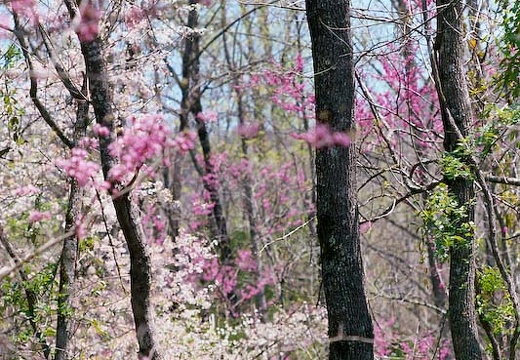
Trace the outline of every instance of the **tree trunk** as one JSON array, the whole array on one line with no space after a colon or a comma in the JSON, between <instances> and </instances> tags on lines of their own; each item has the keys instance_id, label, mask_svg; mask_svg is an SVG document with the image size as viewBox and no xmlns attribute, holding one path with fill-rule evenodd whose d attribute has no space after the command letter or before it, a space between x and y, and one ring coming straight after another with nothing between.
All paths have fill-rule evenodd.
<instances>
[{"instance_id":1,"label":"tree trunk","mask_svg":"<svg viewBox=\"0 0 520 360\"><path fill-rule=\"evenodd\" d=\"M78 240L75 234L65 239L62 250L60 262L60 277L58 303L58 309L56 333L56 351L55 360L63 360L68 359L67 350L70 339L72 335L70 330L71 326L70 322L71 318L72 300L74 296L74 285L76 277L76 270L78 250ZM81 209L81 199L83 192L75 179L71 179L68 206L66 216L65 232L68 232L74 229ZM74 127L74 136L73 140L76 144L81 138L85 136L88 122L88 115L89 105L87 101L83 100L78 100L76 116L76 121ZM84 95L87 91L87 80L85 77L82 91Z\"/></svg>"},{"instance_id":2,"label":"tree trunk","mask_svg":"<svg viewBox=\"0 0 520 360\"><path fill-rule=\"evenodd\" d=\"M189 128L189 123L188 118L191 113L196 123L199 141L202 149L204 164L203 170L198 165L193 155L192 157L195 165L202 178L204 189L210 194L210 200L213 205L212 213L210 219L212 236L218 241L219 252L221 264L226 265L231 261L231 251L230 240L227 229L226 219L220 198L218 185L212 159L212 154L209 136L205 122L197 116L203 111L201 99L202 94L200 80L200 36L196 31L198 24L198 11L196 7L190 10L188 17L187 27L191 29L195 29L192 34L189 34L185 40L185 45L182 62L182 81L180 85L182 93L180 122L181 121L180 129L182 130ZM198 4L200 0L190 0L190 5L194 6Z\"/></svg>"},{"instance_id":3,"label":"tree trunk","mask_svg":"<svg viewBox=\"0 0 520 360\"><path fill-rule=\"evenodd\" d=\"M246 171L241 182L243 193L242 197L243 208L247 217L249 229L249 238L251 245L251 253L256 265L254 273L255 280L258 284L261 279L263 271L263 264L259 251L261 247L260 240L257 229L257 221L254 204L253 180L250 172ZM240 127L246 125L246 115L243 92L240 88L240 75L235 75L232 80L233 87L233 91L236 101L238 123ZM255 301L258 308L261 321L265 323L267 312L267 302L264 287L263 285L255 297ZM240 74L237 66L232 58L230 50L228 46L226 34L222 34L223 42L223 48L224 54L228 68L230 74ZM250 161L248 141L246 137L240 135L241 154L244 160ZM222 12L222 24L227 24L226 13L225 8ZM246 17L246 8L241 5L242 16ZM254 54L253 45L248 43L249 51Z\"/></svg>"},{"instance_id":4,"label":"tree trunk","mask_svg":"<svg viewBox=\"0 0 520 360\"><path fill-rule=\"evenodd\" d=\"M441 104L441 109L445 135L444 140L445 151L453 153L461 143L457 131L465 137L469 135L473 120L473 116L464 67L464 31L462 19L463 5L461 1L437 0L438 15L437 20L438 27L436 40L434 48L437 52L437 60L438 79L437 88ZM449 306L449 319L455 355L458 360L483 359L479 343L476 323L475 302L475 241L473 231L469 234L463 233L459 234L462 240L454 240L454 244L450 248L450 277ZM459 219L460 225L474 220L474 207L473 203L475 198L473 180L467 177L457 176L455 178L445 179L451 193L457 198L459 205L466 208L465 218ZM459 160L468 163L464 156L460 156Z\"/></svg>"},{"instance_id":5,"label":"tree trunk","mask_svg":"<svg viewBox=\"0 0 520 360\"><path fill-rule=\"evenodd\" d=\"M131 302L139 349L139 357L143 359L150 359L157 360L162 359L154 337L153 324L153 313L150 300L151 286L151 263L150 256L147 251L143 231L139 224L139 220L130 200L129 192L117 197L113 197L113 203L118 221L123 233L129 250L130 260ZM90 96L97 123L109 129L110 135L105 137L99 136L99 145L102 169L104 177L108 179L109 171L117 160L109 153L109 146L114 139L116 127L116 119L113 98L113 88L110 84L103 53L103 42L100 36L96 35L91 41L79 37L89 83ZM78 13L78 9L76 4L70 0L65 1L72 20ZM116 189L122 184L113 183L111 188Z\"/></svg>"},{"instance_id":6,"label":"tree trunk","mask_svg":"<svg viewBox=\"0 0 520 360\"><path fill-rule=\"evenodd\" d=\"M394 6L397 11L399 19L396 27L402 44L402 55L405 62L405 85L408 90L412 85L410 81L413 71L418 65L415 60L411 37L413 16L407 0L393 0ZM432 293L435 306L441 309L445 308L447 295L439 270L439 265L435 252L435 244L432 238L429 229L424 238L424 242L426 246L430 281L432 286ZM414 144L418 159L428 158L429 146L419 143ZM408 121L413 122L412 117L416 116L409 96L407 97L406 104ZM422 136L421 133L414 127L410 129L419 140ZM421 200L424 204L427 198L427 193L424 193ZM420 175L423 182L425 181L424 177ZM417 119L418 122L423 119Z\"/></svg>"},{"instance_id":7,"label":"tree trunk","mask_svg":"<svg viewBox=\"0 0 520 360\"><path fill-rule=\"evenodd\" d=\"M352 145L347 147L335 146L317 149L316 158L317 190L317 231L321 249L322 278L328 313L330 348L329 359L349 359L356 360L373 359L373 327L364 291L364 274L361 256L357 200L356 171L357 148ZM350 26L350 0L306 0L307 16L311 36L315 78L316 112L317 121L330 127L331 131L352 132L355 128L353 115L354 99L354 76L352 46Z\"/></svg>"}]
</instances>

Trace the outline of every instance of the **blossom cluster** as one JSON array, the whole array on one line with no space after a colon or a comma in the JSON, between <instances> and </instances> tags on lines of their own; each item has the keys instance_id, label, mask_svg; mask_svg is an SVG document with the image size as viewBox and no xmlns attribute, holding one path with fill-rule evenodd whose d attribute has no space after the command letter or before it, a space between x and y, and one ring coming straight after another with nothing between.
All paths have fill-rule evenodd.
<instances>
[{"instance_id":1,"label":"blossom cluster","mask_svg":"<svg viewBox=\"0 0 520 360\"><path fill-rule=\"evenodd\" d=\"M98 173L101 167L95 162L88 160L90 156L86 149L80 147L76 147L71 150L71 157L67 159L56 159L56 165L64 171L69 176L75 179L81 187L85 187Z\"/></svg>"},{"instance_id":2,"label":"blossom cluster","mask_svg":"<svg viewBox=\"0 0 520 360\"><path fill-rule=\"evenodd\" d=\"M291 134L294 138L306 141L308 143L317 149L333 147L337 146L344 147L349 147L352 142L351 136L345 132L334 131L326 124L318 123L315 128L306 132L299 134L295 133Z\"/></svg>"},{"instance_id":3,"label":"blossom cluster","mask_svg":"<svg viewBox=\"0 0 520 360\"><path fill-rule=\"evenodd\" d=\"M91 138L84 138L79 142L79 146L72 149L70 157L57 159L55 164L69 176L77 180L81 187L93 184L102 189L107 189L111 183L122 183L135 175L146 163L162 157L163 164L168 165L167 151L172 150L185 152L193 148L196 134L192 132L185 132L175 137L161 115L145 115L139 117L133 116L128 119L129 126L125 129L123 135L116 138L109 146L111 156L119 160L110 170L107 182L94 181L100 170L98 163L90 160L91 156L88 149L96 149L98 145L96 140ZM97 124L93 128L94 133L100 137L106 137L111 136L110 129ZM153 174L153 166L147 169L147 175Z\"/></svg>"}]
</instances>

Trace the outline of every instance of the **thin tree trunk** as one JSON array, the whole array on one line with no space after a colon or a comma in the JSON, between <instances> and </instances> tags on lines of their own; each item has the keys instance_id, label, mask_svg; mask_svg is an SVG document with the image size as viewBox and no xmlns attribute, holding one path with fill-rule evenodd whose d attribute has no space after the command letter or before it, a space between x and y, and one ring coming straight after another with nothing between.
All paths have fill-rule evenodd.
<instances>
[{"instance_id":1,"label":"thin tree trunk","mask_svg":"<svg viewBox=\"0 0 520 360\"><path fill-rule=\"evenodd\" d=\"M361 257L356 178L356 148L353 144L347 147L336 146L317 149L316 160L317 188L317 232L321 248L322 278L328 313L330 348L329 359L347 359L358 360L373 359L373 327L364 290L364 271ZM316 110L317 121L330 127L332 131L350 132L355 130L353 114L354 102L354 75L350 19L350 0L306 0L307 17L311 36L315 78Z\"/></svg>"},{"instance_id":2,"label":"thin tree trunk","mask_svg":"<svg viewBox=\"0 0 520 360\"><path fill-rule=\"evenodd\" d=\"M168 228L167 233L171 238L174 243L179 234L181 213L180 210L180 191L182 187L182 184L180 176L181 168L181 159L180 154L174 152L173 156L172 165L163 169L163 179L165 188L169 189L172 196L172 201L162 205L168 206L164 210L168 219Z\"/></svg>"},{"instance_id":3,"label":"thin tree trunk","mask_svg":"<svg viewBox=\"0 0 520 360\"><path fill-rule=\"evenodd\" d=\"M131 302L139 348L139 357L143 359L150 359L157 360L162 359L155 340L153 325L153 313L151 303L151 259L146 247L143 231L139 223L138 215L132 205L129 192L113 198L113 203L118 221L123 233L129 250L130 260ZM113 88L110 84L103 53L103 42L98 34L91 40L79 38L89 84L90 96L97 123L109 129L110 135L105 137L99 136L99 147L103 174L106 180L110 170L117 160L110 154L109 147L115 137L116 123L116 117L114 109ZM70 0L64 0L72 20L79 14L78 5ZM122 184L112 183L113 189L117 189Z\"/></svg>"},{"instance_id":4,"label":"thin tree trunk","mask_svg":"<svg viewBox=\"0 0 520 360\"><path fill-rule=\"evenodd\" d=\"M399 21L397 25L402 44L402 54L405 64L406 75L405 73L406 88L410 89L412 85L410 82L411 75L414 69L418 64L414 61L411 35L412 27L411 29L412 14L407 0L393 0L399 17ZM440 309L444 309L446 304L446 291L439 270L439 266L435 252L435 244L431 236L429 231L425 235L423 239L426 245L429 269L429 273L430 281L432 286L433 298L435 305ZM428 150L428 146L421 144L415 144L418 159L427 158ZM406 99L409 121L413 123L412 117L415 115L412 109L413 105L410 101L410 96ZM414 126L411 131L415 132L419 139L421 135ZM426 199L427 195L425 192L421 199L424 203Z\"/></svg>"},{"instance_id":5,"label":"thin tree trunk","mask_svg":"<svg viewBox=\"0 0 520 360\"><path fill-rule=\"evenodd\" d=\"M433 299L436 306L440 309L444 309L446 305L446 291L441 276L439 272L437 258L435 254L435 246L434 241L428 232L425 236L425 244L426 242L428 260L430 281L432 285Z\"/></svg>"},{"instance_id":6,"label":"thin tree trunk","mask_svg":"<svg viewBox=\"0 0 520 360\"><path fill-rule=\"evenodd\" d=\"M253 191L251 174L246 171L243 176L241 184L243 189L243 206L247 217L249 230L249 235L251 246L251 251L256 267L254 274L256 282L260 282L263 270L263 264L259 254L260 244L257 229L256 217L253 199ZM243 93L239 86L239 81L240 73L237 71L229 50L226 35L224 32L223 36L223 49L225 57L230 73L235 75L232 81L234 89L233 90L236 96L237 114L239 126L246 126L246 113L244 107ZM263 285L255 297L256 304L258 308L261 320L265 322L267 313L267 302ZM249 149L246 137L240 135L240 140L242 155L245 160L249 161ZM222 15L222 26L224 27L226 23L226 12L223 8ZM246 10L244 6L241 6L242 14L245 22L245 14ZM248 43L250 53L254 51L252 44Z\"/></svg>"},{"instance_id":7,"label":"thin tree trunk","mask_svg":"<svg viewBox=\"0 0 520 360\"><path fill-rule=\"evenodd\" d=\"M249 225L249 231L252 253L253 258L256 264L255 276L257 281L260 281L263 270L263 264L259 254L260 247L259 238L257 234L257 227L253 201L253 196L252 181L249 171L244 175L243 184L244 196L243 201L247 216ZM266 320L267 308L267 303L264 288L262 285L256 297L257 307L258 305L261 318L264 322ZM238 111L239 122L242 126L245 123L242 96L238 90L236 90ZM241 137L241 145L242 153L245 159L249 160L247 140L243 137Z\"/></svg>"},{"instance_id":8,"label":"thin tree trunk","mask_svg":"<svg viewBox=\"0 0 520 360\"><path fill-rule=\"evenodd\" d=\"M64 360L68 358L67 353L68 345L72 335L70 330L71 326L70 322L71 318L72 301L74 296L74 285L76 277L76 270L78 250L78 240L75 234L65 239L62 250L60 262L60 279L58 301L58 309L56 333L56 349L55 360ZM75 179L71 179L68 206L66 217L65 231L69 232L76 226L76 222L80 213L82 192ZM73 140L76 144L81 138L85 136L88 122L88 115L89 105L87 101L83 100L78 100L78 105L74 130ZM87 80L85 76L82 92L86 95L87 87Z\"/></svg>"},{"instance_id":9,"label":"thin tree trunk","mask_svg":"<svg viewBox=\"0 0 520 360\"><path fill-rule=\"evenodd\" d=\"M201 99L200 76L200 37L195 31L185 39L185 45L182 62L182 80L181 87L182 95L181 104L180 127L181 131L189 127L188 122L188 118L191 113L196 123L199 141L203 152L204 168L199 170L203 176L203 185L205 189L209 194L211 203L213 204L212 217L210 220L212 234L218 241L220 259L222 264L228 264L231 260L231 252L230 239L228 234L226 221L218 189L218 185L216 181L216 173L211 159L212 155L211 146L209 136L205 122L197 116L203 111ZM191 29L196 29L198 26L198 11L194 8L189 12L187 26ZM200 0L190 0L190 5L197 5ZM194 166L199 166L196 162Z\"/></svg>"},{"instance_id":10,"label":"thin tree trunk","mask_svg":"<svg viewBox=\"0 0 520 360\"><path fill-rule=\"evenodd\" d=\"M461 1L437 0L437 6L439 10L437 18L438 30L435 44L438 78L437 88L441 102L441 110L445 134L444 141L444 147L447 152L454 152L460 144L458 139L457 130L464 136L468 136L474 120L464 68L464 46L463 35L464 31L462 19L463 5ZM460 233L461 239L450 247L450 277L449 306L449 320L455 354L458 360L482 359L483 355L480 348L476 323L475 302L475 240L473 232L469 234ZM461 228L463 223L473 221L475 208L473 204L475 197L473 180L467 177L458 176L453 179L445 179L450 191L457 198L459 205L466 208L466 217L459 220ZM467 159L461 156L460 160L467 163Z\"/></svg>"}]
</instances>

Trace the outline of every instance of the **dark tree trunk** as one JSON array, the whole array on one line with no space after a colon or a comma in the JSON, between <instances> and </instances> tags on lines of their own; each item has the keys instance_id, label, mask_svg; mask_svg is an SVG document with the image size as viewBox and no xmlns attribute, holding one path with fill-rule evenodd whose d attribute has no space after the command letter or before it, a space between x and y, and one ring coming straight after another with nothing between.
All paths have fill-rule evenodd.
<instances>
[{"instance_id":1,"label":"dark tree trunk","mask_svg":"<svg viewBox=\"0 0 520 360\"><path fill-rule=\"evenodd\" d=\"M139 349L139 357L154 360L162 359L154 337L153 324L153 314L150 297L151 293L151 259L146 247L143 231L140 225L138 216L131 202L129 192L112 199L118 221L123 233L129 250L130 260L131 302ZM104 59L102 40L98 34L93 40L86 40L78 36L81 45L81 49L85 63L87 76L89 83L90 96L97 123L109 129L110 135L105 137L99 136L99 147L103 174L106 180L110 170L117 160L109 153L109 146L114 139L116 127L116 117L114 109L113 88L109 81L109 77ZM65 3L72 19L78 15L78 8L76 3L70 0L66 0ZM122 184L112 183L114 189L121 188Z\"/></svg>"},{"instance_id":2,"label":"dark tree trunk","mask_svg":"<svg viewBox=\"0 0 520 360\"><path fill-rule=\"evenodd\" d=\"M464 67L464 31L462 18L463 10L463 1L437 0L437 6L439 10L437 19L438 29L435 45L438 76L437 88L439 95L445 134L444 141L444 147L447 152L454 152L460 144L460 135L465 137L469 135L473 120L473 116ZM482 353L479 344L476 322L475 303L475 240L473 232L469 234L460 233L462 240L456 240L454 245L450 247L450 267L449 320L455 354L458 360L482 359ZM466 208L466 218L458 219L459 223L474 221L474 201L475 197L473 180L467 177L458 176L453 179L445 179L451 193L457 198L459 205ZM460 156L461 162L468 163L468 159Z\"/></svg>"},{"instance_id":3,"label":"dark tree trunk","mask_svg":"<svg viewBox=\"0 0 520 360\"><path fill-rule=\"evenodd\" d=\"M352 145L348 147L335 146L317 149L316 160L317 190L317 232L321 248L322 278L328 313L330 348L329 359L349 359L356 360L373 359L373 327L364 291L364 274L361 256L357 200L356 171L357 148ZM350 26L350 0L306 0L307 18L311 35L315 77L316 117L319 122L330 126L332 131L353 132L355 128L353 113L355 91L352 46Z\"/></svg>"}]
</instances>

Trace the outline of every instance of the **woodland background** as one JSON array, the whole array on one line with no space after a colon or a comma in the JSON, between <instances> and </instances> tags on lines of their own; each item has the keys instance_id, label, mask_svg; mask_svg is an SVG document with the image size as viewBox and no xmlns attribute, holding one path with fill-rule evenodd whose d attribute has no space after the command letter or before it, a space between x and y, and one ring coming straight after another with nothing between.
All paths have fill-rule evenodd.
<instances>
[{"instance_id":1,"label":"woodland background","mask_svg":"<svg viewBox=\"0 0 520 360\"><path fill-rule=\"evenodd\" d=\"M470 238L475 247L475 293L467 301L474 304L481 358L515 360L520 326L516 285L519 280L518 258L519 146L518 124L520 5L514 1L454 1L463 5L463 64L473 115L469 133L450 151L445 151L442 111L432 67L435 58L439 5L430 0L353 1L351 18L355 69L355 131L337 133L315 122L312 54L303 1L216 1L108 0L93 1L13 0L0 3L0 122L0 241L0 359L106 359L149 358L192 359L323 359L328 355L327 315L320 277L320 250L316 230L316 149L332 146L356 146L361 242L367 300L373 322L376 359L455 359L448 318L449 260L460 239ZM462 204L449 192L449 182L459 178L475 181L475 196Z\"/></svg>"}]
</instances>

